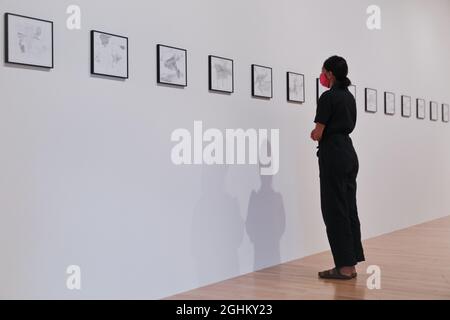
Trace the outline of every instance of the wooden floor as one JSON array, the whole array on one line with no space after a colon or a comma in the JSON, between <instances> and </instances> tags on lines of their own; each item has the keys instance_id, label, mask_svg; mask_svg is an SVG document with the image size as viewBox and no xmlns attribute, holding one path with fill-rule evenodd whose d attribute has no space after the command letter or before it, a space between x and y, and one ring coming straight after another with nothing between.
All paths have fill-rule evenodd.
<instances>
[{"instance_id":1,"label":"wooden floor","mask_svg":"<svg viewBox=\"0 0 450 320\"><path fill-rule=\"evenodd\" d=\"M168 299L269 299L273 300L280 299L446 299L450 299L450 216L364 241L364 245L367 262L358 265L358 279L348 281L322 280L317 279L317 271L329 267L332 263L330 252L325 252L242 276L171 297ZM368 290L366 283L368 276L366 270L368 265L378 265L381 269L381 289Z\"/></svg>"}]
</instances>

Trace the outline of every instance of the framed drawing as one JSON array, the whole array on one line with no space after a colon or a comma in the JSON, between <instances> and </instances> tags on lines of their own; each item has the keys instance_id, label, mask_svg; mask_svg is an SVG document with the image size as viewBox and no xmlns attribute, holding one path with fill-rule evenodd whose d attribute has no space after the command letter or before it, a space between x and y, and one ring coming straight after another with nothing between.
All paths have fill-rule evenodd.
<instances>
[{"instance_id":1,"label":"framed drawing","mask_svg":"<svg viewBox=\"0 0 450 320\"><path fill-rule=\"evenodd\" d=\"M426 108L425 106L426 104L424 99L422 99L418 98L417 100L416 98L416 111L417 119L425 119Z\"/></svg>"},{"instance_id":2,"label":"framed drawing","mask_svg":"<svg viewBox=\"0 0 450 320\"><path fill-rule=\"evenodd\" d=\"M330 89L325 87L320 83L320 79L318 78L316 78L316 100L318 103L319 99L323 93L329 90Z\"/></svg>"},{"instance_id":3,"label":"framed drawing","mask_svg":"<svg viewBox=\"0 0 450 320\"><path fill-rule=\"evenodd\" d=\"M265 98L269 99L273 97L272 70L272 68L253 64L251 68L252 78L252 96L256 97Z\"/></svg>"},{"instance_id":4,"label":"framed drawing","mask_svg":"<svg viewBox=\"0 0 450 320\"><path fill-rule=\"evenodd\" d=\"M5 62L8 63L36 67L51 69L54 67L53 25L54 22L10 13L5 13Z\"/></svg>"},{"instance_id":5,"label":"framed drawing","mask_svg":"<svg viewBox=\"0 0 450 320\"><path fill-rule=\"evenodd\" d=\"M384 95L385 113L387 115L394 115L395 113L395 94L391 92L385 92Z\"/></svg>"},{"instance_id":6,"label":"framed drawing","mask_svg":"<svg viewBox=\"0 0 450 320\"><path fill-rule=\"evenodd\" d=\"M450 108L449 104L442 104L442 121L446 123L448 123L450 120L449 110Z\"/></svg>"},{"instance_id":7,"label":"framed drawing","mask_svg":"<svg viewBox=\"0 0 450 320\"><path fill-rule=\"evenodd\" d=\"M165 84L177 86L186 87L187 85L187 50L179 48L158 44L157 47L157 82L161 84Z\"/></svg>"},{"instance_id":8,"label":"framed drawing","mask_svg":"<svg viewBox=\"0 0 450 320\"><path fill-rule=\"evenodd\" d=\"M300 103L304 103L305 101L305 90L304 75L302 74L297 73L293 72L287 72L287 100L290 102Z\"/></svg>"},{"instance_id":9,"label":"framed drawing","mask_svg":"<svg viewBox=\"0 0 450 320\"><path fill-rule=\"evenodd\" d=\"M209 55L209 90L212 91L230 93L234 93L234 64L233 60L217 56Z\"/></svg>"},{"instance_id":10,"label":"framed drawing","mask_svg":"<svg viewBox=\"0 0 450 320\"><path fill-rule=\"evenodd\" d=\"M107 76L117 78L128 79L129 75L128 48L128 38L121 36L94 30L91 30L91 73L95 75Z\"/></svg>"},{"instance_id":11,"label":"framed drawing","mask_svg":"<svg viewBox=\"0 0 450 320\"><path fill-rule=\"evenodd\" d=\"M433 121L438 121L438 103L433 101L431 101L430 104L430 120Z\"/></svg>"},{"instance_id":12,"label":"framed drawing","mask_svg":"<svg viewBox=\"0 0 450 320\"><path fill-rule=\"evenodd\" d=\"M353 84L349 86L348 89L352 94L356 100L356 85L353 85Z\"/></svg>"},{"instance_id":13,"label":"framed drawing","mask_svg":"<svg viewBox=\"0 0 450 320\"><path fill-rule=\"evenodd\" d=\"M377 111L377 90L369 88L366 88L365 91L365 111L371 113L376 113Z\"/></svg>"},{"instance_id":14,"label":"framed drawing","mask_svg":"<svg viewBox=\"0 0 450 320\"><path fill-rule=\"evenodd\" d=\"M402 117L411 117L412 112L411 107L411 98L410 96L402 95L401 98L401 111Z\"/></svg>"}]
</instances>

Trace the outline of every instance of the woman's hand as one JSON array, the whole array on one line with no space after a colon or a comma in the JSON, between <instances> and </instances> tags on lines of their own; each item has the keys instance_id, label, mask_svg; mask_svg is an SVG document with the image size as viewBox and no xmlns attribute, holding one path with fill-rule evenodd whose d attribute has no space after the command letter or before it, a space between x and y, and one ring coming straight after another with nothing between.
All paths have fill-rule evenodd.
<instances>
[{"instance_id":1,"label":"woman's hand","mask_svg":"<svg viewBox=\"0 0 450 320\"><path fill-rule=\"evenodd\" d=\"M325 128L325 125L318 123L316 123L316 127L312 130L311 135L311 139L314 141L320 141L322 138L323 132Z\"/></svg>"},{"instance_id":2,"label":"woman's hand","mask_svg":"<svg viewBox=\"0 0 450 320\"><path fill-rule=\"evenodd\" d=\"M313 129L311 133L311 139L314 141L320 141L321 137L321 134L316 130L318 129Z\"/></svg>"}]
</instances>

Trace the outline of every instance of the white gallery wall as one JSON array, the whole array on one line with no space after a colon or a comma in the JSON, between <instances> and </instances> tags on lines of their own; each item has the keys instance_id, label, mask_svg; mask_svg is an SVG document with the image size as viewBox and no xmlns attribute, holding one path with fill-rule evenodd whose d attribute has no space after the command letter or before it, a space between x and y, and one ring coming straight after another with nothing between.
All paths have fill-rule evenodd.
<instances>
[{"instance_id":1,"label":"white gallery wall","mask_svg":"<svg viewBox=\"0 0 450 320\"><path fill-rule=\"evenodd\" d=\"M54 21L55 69L48 71L0 64L0 298L159 298L329 249L320 211L318 168L315 144L309 138L315 112L315 80L325 59L334 53L346 57L350 67L350 77L357 86L358 122L353 138L360 162L358 201L364 239L450 214L450 123L430 122L428 106L426 120L411 119L400 116L400 94L434 101L450 103L450 1L444 0L341 0L245 0L153 0L76 0L0 0L0 13L10 12ZM272 178L260 178L257 166L175 166L171 161L171 132L179 127L193 130L194 120L202 120L205 128L280 128L280 172ZM90 76L90 29L129 36L130 80L122 81ZM188 49L188 88L182 89L156 85L156 43ZM235 63L235 93L230 96L208 92L208 58L209 54L232 58ZM254 63L273 67L274 98L269 101L251 98L250 65ZM306 103L301 105L286 103L286 71L304 73L306 81ZM382 12L382 31L369 31L366 27L366 8L372 4L380 5ZM82 29L73 31L66 29L66 7L78 4L82 11ZM78 264L81 268L82 290L69 291L66 287L66 267ZM364 87L378 89L378 114L364 113ZM396 92L397 110L395 117L383 115L383 91ZM0 46L4 46L4 26L0 23ZM377 264L368 254L368 262Z\"/></svg>"}]
</instances>

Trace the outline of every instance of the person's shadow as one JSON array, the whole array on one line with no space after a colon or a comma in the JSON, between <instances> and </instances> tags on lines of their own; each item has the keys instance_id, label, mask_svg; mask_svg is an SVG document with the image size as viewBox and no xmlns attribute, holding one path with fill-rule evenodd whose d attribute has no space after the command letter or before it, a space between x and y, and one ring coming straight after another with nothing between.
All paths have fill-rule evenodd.
<instances>
[{"instance_id":1,"label":"person's shadow","mask_svg":"<svg viewBox=\"0 0 450 320\"><path fill-rule=\"evenodd\" d=\"M228 166L204 166L202 174L202 194L194 209L192 228L192 253L195 259L197 275L200 285L208 284L239 275L240 271L238 256L238 250L243 240L244 232L244 223L239 210L238 200L226 192L226 179L228 172Z\"/></svg>"},{"instance_id":2,"label":"person's shadow","mask_svg":"<svg viewBox=\"0 0 450 320\"><path fill-rule=\"evenodd\" d=\"M274 190L272 184L273 180L273 176L266 176L260 175L261 185L258 191L253 190L250 196L248 210L246 225L246 230L249 237L254 246L254 270L258 270L281 263L280 246L280 241L285 230L285 212L282 195Z\"/></svg>"}]
</instances>

